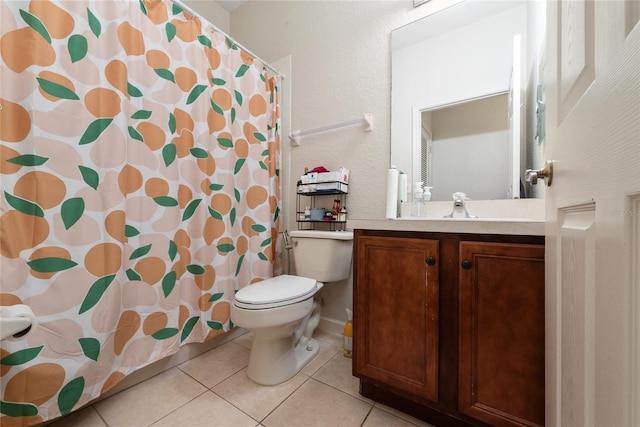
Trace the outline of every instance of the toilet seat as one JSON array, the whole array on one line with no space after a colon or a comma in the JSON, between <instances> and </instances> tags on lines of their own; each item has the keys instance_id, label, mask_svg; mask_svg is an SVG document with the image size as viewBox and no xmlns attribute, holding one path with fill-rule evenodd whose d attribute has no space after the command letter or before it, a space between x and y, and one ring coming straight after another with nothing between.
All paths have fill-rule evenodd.
<instances>
[{"instance_id":1,"label":"toilet seat","mask_svg":"<svg viewBox=\"0 0 640 427\"><path fill-rule=\"evenodd\" d=\"M315 294L318 289L316 280L304 277L288 275L281 275L245 287L236 292L234 304L238 307L248 309L262 309L279 307L299 302L309 298Z\"/></svg>"}]
</instances>

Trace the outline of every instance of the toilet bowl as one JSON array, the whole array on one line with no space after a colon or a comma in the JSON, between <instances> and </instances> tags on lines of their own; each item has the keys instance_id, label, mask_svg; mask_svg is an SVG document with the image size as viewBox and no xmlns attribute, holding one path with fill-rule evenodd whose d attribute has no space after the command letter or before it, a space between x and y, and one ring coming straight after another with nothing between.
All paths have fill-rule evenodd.
<instances>
[{"instance_id":1,"label":"toilet bowl","mask_svg":"<svg viewBox=\"0 0 640 427\"><path fill-rule=\"evenodd\" d=\"M311 337L320 320L321 304L317 294L327 281L334 281L346 279L349 272L353 236L352 232L299 231L290 233L294 243L293 255L296 271L300 276L282 275L246 286L236 293L234 302L231 307L231 320L235 325L254 331L254 337L247 372L247 376L256 383L264 385L275 385L290 379L318 354L320 344Z\"/></svg>"},{"instance_id":2,"label":"toilet bowl","mask_svg":"<svg viewBox=\"0 0 640 427\"><path fill-rule=\"evenodd\" d=\"M254 336L247 373L250 379L259 384L266 385L274 385L286 381L302 369L319 352L319 345L311 336L313 330L305 331L311 321L317 325L320 313L319 304L314 299L314 295L323 285L313 279L288 275L282 275L246 287L237 292L231 310L231 317L234 324L254 331Z\"/></svg>"}]
</instances>

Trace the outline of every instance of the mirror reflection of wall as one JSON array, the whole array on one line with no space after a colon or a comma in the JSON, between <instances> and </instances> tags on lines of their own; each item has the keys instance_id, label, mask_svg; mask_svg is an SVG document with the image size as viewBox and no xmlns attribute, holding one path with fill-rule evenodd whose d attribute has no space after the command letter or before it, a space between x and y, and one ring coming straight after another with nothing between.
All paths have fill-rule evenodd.
<instances>
[{"instance_id":1,"label":"mirror reflection of wall","mask_svg":"<svg viewBox=\"0 0 640 427\"><path fill-rule=\"evenodd\" d=\"M428 186L432 186L432 200L446 201L451 199L451 194L462 188L471 198L485 200L504 199L509 198L509 174L507 145L509 141L508 96L505 93L422 112L422 124L423 134L430 135L430 140L423 138L421 157L421 178ZM434 177L447 177L447 179L434 180Z\"/></svg>"}]
</instances>

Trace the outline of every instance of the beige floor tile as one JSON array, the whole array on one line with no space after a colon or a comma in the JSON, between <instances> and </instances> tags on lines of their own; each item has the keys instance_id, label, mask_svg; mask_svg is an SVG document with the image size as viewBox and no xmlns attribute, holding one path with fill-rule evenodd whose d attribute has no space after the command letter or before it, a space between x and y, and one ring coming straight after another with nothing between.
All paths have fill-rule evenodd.
<instances>
[{"instance_id":1,"label":"beige floor tile","mask_svg":"<svg viewBox=\"0 0 640 427\"><path fill-rule=\"evenodd\" d=\"M381 409L374 407L368 416L363 425L363 427L415 427L415 424Z\"/></svg>"},{"instance_id":2,"label":"beige floor tile","mask_svg":"<svg viewBox=\"0 0 640 427\"><path fill-rule=\"evenodd\" d=\"M219 427L256 427L259 423L243 412L210 391L208 391L152 425L154 427L175 427L179 426L200 427L212 426Z\"/></svg>"},{"instance_id":3,"label":"beige floor tile","mask_svg":"<svg viewBox=\"0 0 640 427\"><path fill-rule=\"evenodd\" d=\"M205 353L178 366L178 368L209 388L214 386L247 366L250 352L247 348L233 342L228 342Z\"/></svg>"},{"instance_id":4,"label":"beige floor tile","mask_svg":"<svg viewBox=\"0 0 640 427\"><path fill-rule=\"evenodd\" d=\"M321 340L317 340L320 347L318 355L308 364L303 368L301 372L307 375L311 376L336 354L340 351L341 352L342 350L334 345Z\"/></svg>"},{"instance_id":5,"label":"beige floor tile","mask_svg":"<svg viewBox=\"0 0 640 427\"><path fill-rule=\"evenodd\" d=\"M336 388L357 398L372 404L375 403L371 400L366 398L359 394L359 378L352 376L352 359L345 358L340 351L332 357L328 362L313 375L314 378L326 384Z\"/></svg>"},{"instance_id":6,"label":"beige floor tile","mask_svg":"<svg viewBox=\"0 0 640 427\"><path fill-rule=\"evenodd\" d=\"M262 422L266 427L292 426L299 427L316 426L320 427L333 426L348 427L361 425L372 407L373 406L336 389L311 378L307 381Z\"/></svg>"},{"instance_id":7,"label":"beige floor tile","mask_svg":"<svg viewBox=\"0 0 640 427\"><path fill-rule=\"evenodd\" d=\"M131 426L137 427L150 425L196 397L206 391L205 387L178 369L173 368L123 391L103 401L93 404L96 410L109 426L116 426L120 427Z\"/></svg>"},{"instance_id":8,"label":"beige floor tile","mask_svg":"<svg viewBox=\"0 0 640 427\"><path fill-rule=\"evenodd\" d=\"M248 332L241 336L232 341L248 349L251 349L254 336L254 332L249 331Z\"/></svg>"},{"instance_id":9,"label":"beige floor tile","mask_svg":"<svg viewBox=\"0 0 640 427\"><path fill-rule=\"evenodd\" d=\"M48 427L107 427L107 424L101 419L99 414L96 411L93 406L89 406L78 411L57 419L57 420L50 424L48 424Z\"/></svg>"},{"instance_id":10,"label":"beige floor tile","mask_svg":"<svg viewBox=\"0 0 640 427\"><path fill-rule=\"evenodd\" d=\"M411 423L421 427L433 427L432 425L426 422L413 417L405 413L380 403L375 403L374 407L394 415L407 421L411 422Z\"/></svg>"},{"instance_id":11,"label":"beige floor tile","mask_svg":"<svg viewBox=\"0 0 640 427\"><path fill-rule=\"evenodd\" d=\"M318 329L316 329L313 334L313 338L333 345L342 349L343 347L343 339L344 341L343 335L335 334Z\"/></svg>"},{"instance_id":12,"label":"beige floor tile","mask_svg":"<svg viewBox=\"0 0 640 427\"><path fill-rule=\"evenodd\" d=\"M288 381L274 386L262 386L255 383L248 378L246 374L246 368L214 387L212 391L231 403L258 421L262 420L279 405L310 377L300 373Z\"/></svg>"}]
</instances>

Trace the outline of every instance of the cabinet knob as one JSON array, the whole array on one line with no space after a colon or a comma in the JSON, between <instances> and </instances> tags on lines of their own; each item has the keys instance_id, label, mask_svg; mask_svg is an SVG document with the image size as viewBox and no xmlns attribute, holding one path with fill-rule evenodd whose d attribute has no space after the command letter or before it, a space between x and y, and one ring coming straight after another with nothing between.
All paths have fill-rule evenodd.
<instances>
[{"instance_id":1,"label":"cabinet knob","mask_svg":"<svg viewBox=\"0 0 640 427\"><path fill-rule=\"evenodd\" d=\"M463 269L467 270L471 269L472 265L472 264L468 259L467 261L466 259L462 261L461 266Z\"/></svg>"},{"instance_id":2,"label":"cabinet knob","mask_svg":"<svg viewBox=\"0 0 640 427\"><path fill-rule=\"evenodd\" d=\"M431 256L429 256L426 260L427 265L432 266L436 264L436 260L435 257Z\"/></svg>"}]
</instances>

